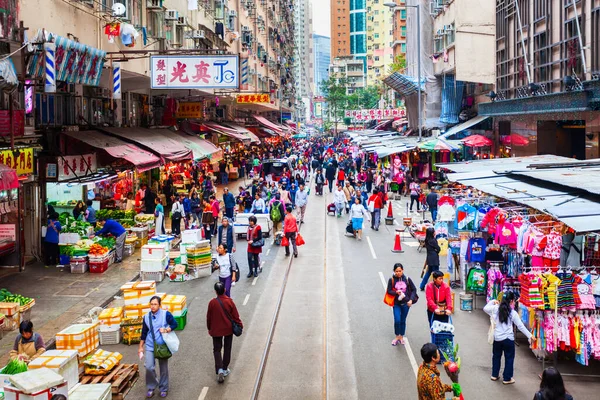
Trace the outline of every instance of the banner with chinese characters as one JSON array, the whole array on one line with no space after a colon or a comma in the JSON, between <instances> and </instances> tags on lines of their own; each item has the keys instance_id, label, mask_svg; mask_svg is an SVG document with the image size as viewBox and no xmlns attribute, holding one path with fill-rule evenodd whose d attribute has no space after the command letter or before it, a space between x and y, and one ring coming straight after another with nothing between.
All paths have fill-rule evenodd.
<instances>
[{"instance_id":1,"label":"banner with chinese characters","mask_svg":"<svg viewBox=\"0 0 600 400\"><path fill-rule=\"evenodd\" d=\"M389 119L396 117L402 117L406 116L406 112L404 108L399 109L371 109L353 110L349 110L345 111L345 117L352 118L359 120Z\"/></svg>"},{"instance_id":2,"label":"banner with chinese characters","mask_svg":"<svg viewBox=\"0 0 600 400\"><path fill-rule=\"evenodd\" d=\"M86 176L97 172L96 153L92 154L77 155L67 156L58 157L58 175L59 181L67 180L73 178Z\"/></svg>"},{"instance_id":3,"label":"banner with chinese characters","mask_svg":"<svg viewBox=\"0 0 600 400\"><path fill-rule=\"evenodd\" d=\"M208 89L212 88L223 89L237 89L239 85L239 61L238 56L233 55L211 56L197 56L175 55L171 56L162 55L158 56L151 56L150 60L151 68L151 89Z\"/></svg>"},{"instance_id":4,"label":"banner with chinese characters","mask_svg":"<svg viewBox=\"0 0 600 400\"><path fill-rule=\"evenodd\" d=\"M270 95L268 94L238 94L237 97L237 103L270 103Z\"/></svg>"},{"instance_id":5,"label":"banner with chinese characters","mask_svg":"<svg viewBox=\"0 0 600 400\"><path fill-rule=\"evenodd\" d=\"M25 149L5 150L0 150L0 164L3 164L15 170L19 176L31 174L33 173L33 167L34 163L33 158L33 148L23 148Z\"/></svg>"},{"instance_id":6,"label":"banner with chinese characters","mask_svg":"<svg viewBox=\"0 0 600 400\"><path fill-rule=\"evenodd\" d=\"M178 105L176 116L176 118L202 118L203 106L201 102L183 102Z\"/></svg>"}]
</instances>

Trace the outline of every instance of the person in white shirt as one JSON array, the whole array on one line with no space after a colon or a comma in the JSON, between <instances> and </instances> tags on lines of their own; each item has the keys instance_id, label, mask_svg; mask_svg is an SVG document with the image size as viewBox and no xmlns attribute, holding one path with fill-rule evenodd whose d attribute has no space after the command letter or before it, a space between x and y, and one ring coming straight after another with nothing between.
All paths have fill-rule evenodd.
<instances>
[{"instance_id":1,"label":"person in white shirt","mask_svg":"<svg viewBox=\"0 0 600 400\"><path fill-rule=\"evenodd\" d=\"M352 226L355 233L358 239L358 240L362 240L362 231L363 221L365 216L369 217L369 213L367 211L361 203L361 199L358 197L355 198L355 203L351 206L349 214L349 220L352 221Z\"/></svg>"},{"instance_id":2,"label":"person in white shirt","mask_svg":"<svg viewBox=\"0 0 600 400\"><path fill-rule=\"evenodd\" d=\"M185 212L183 206L180 201L178 196L172 196L173 201L171 213L171 231L173 235L178 236L181 234L181 228L180 228L182 216L184 216Z\"/></svg>"},{"instance_id":3,"label":"person in white shirt","mask_svg":"<svg viewBox=\"0 0 600 400\"><path fill-rule=\"evenodd\" d=\"M257 192L255 196L255 199L253 203L251 208L250 213L261 214L265 213L265 209L266 207L265 202L260 196L258 192Z\"/></svg>"},{"instance_id":4,"label":"person in white shirt","mask_svg":"<svg viewBox=\"0 0 600 400\"><path fill-rule=\"evenodd\" d=\"M333 201L336 208L336 213L338 218L340 218L345 207L347 201L346 196L343 190L341 185L337 185L337 189L334 193L334 201Z\"/></svg>"},{"instance_id":5,"label":"person in white shirt","mask_svg":"<svg viewBox=\"0 0 600 400\"><path fill-rule=\"evenodd\" d=\"M503 295L501 304L496 300L492 300L484 307L484 311L489 315L495 325L494 334L492 365L492 373L491 380L496 382L499 378L500 368L502 353L504 353L505 363L503 374L503 384L507 385L516 383L513 377L513 367L515 355L515 349L513 323L527 338L531 344L532 338L532 333L525 327L518 314L514 309L515 303L515 295L511 292L506 292Z\"/></svg>"},{"instance_id":6,"label":"person in white shirt","mask_svg":"<svg viewBox=\"0 0 600 400\"><path fill-rule=\"evenodd\" d=\"M222 282L225 287L225 293L228 297L232 297L230 295L231 286L235 286L235 282L236 282L239 271L236 263L232 253L228 253L226 244L221 243L217 248L217 252L216 261L218 265L219 273L219 281Z\"/></svg>"}]
</instances>

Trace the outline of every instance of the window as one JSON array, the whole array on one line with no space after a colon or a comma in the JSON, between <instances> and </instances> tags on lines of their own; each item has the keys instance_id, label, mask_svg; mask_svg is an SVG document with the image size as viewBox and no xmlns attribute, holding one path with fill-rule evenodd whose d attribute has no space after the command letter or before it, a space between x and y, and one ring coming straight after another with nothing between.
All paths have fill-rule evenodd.
<instances>
[{"instance_id":1,"label":"window","mask_svg":"<svg viewBox=\"0 0 600 400\"><path fill-rule=\"evenodd\" d=\"M147 25L148 35L155 38L161 38L165 37L164 32L164 12L157 12L149 11L147 14Z\"/></svg>"},{"instance_id":2,"label":"window","mask_svg":"<svg viewBox=\"0 0 600 400\"><path fill-rule=\"evenodd\" d=\"M401 35L402 37L406 37L406 26L402 26L401 29Z\"/></svg>"},{"instance_id":3,"label":"window","mask_svg":"<svg viewBox=\"0 0 600 400\"><path fill-rule=\"evenodd\" d=\"M449 46L455 43L455 24L453 23L445 27L445 38L446 46Z\"/></svg>"},{"instance_id":4,"label":"window","mask_svg":"<svg viewBox=\"0 0 600 400\"><path fill-rule=\"evenodd\" d=\"M375 33L377 34L374 34L374 38L377 39L379 38L379 34Z\"/></svg>"},{"instance_id":5,"label":"window","mask_svg":"<svg viewBox=\"0 0 600 400\"><path fill-rule=\"evenodd\" d=\"M405 13L407 13L406 9L402 9L400 12L400 17L402 20L406 20L407 16L407 14Z\"/></svg>"},{"instance_id":6,"label":"window","mask_svg":"<svg viewBox=\"0 0 600 400\"><path fill-rule=\"evenodd\" d=\"M444 42L443 37L438 37L434 38L434 51L437 53L441 53L444 49Z\"/></svg>"},{"instance_id":7,"label":"window","mask_svg":"<svg viewBox=\"0 0 600 400\"><path fill-rule=\"evenodd\" d=\"M600 40L591 40L591 66L593 72L599 74L600 72ZM591 37L595 37L596 38L600 37L600 8L599 8L592 11L591 24L592 33Z\"/></svg>"},{"instance_id":8,"label":"window","mask_svg":"<svg viewBox=\"0 0 600 400\"><path fill-rule=\"evenodd\" d=\"M379 61L380 57L379 56L375 56L374 59L375 61Z\"/></svg>"},{"instance_id":9,"label":"window","mask_svg":"<svg viewBox=\"0 0 600 400\"><path fill-rule=\"evenodd\" d=\"M377 15L379 15L379 10L375 10L374 14Z\"/></svg>"},{"instance_id":10,"label":"window","mask_svg":"<svg viewBox=\"0 0 600 400\"><path fill-rule=\"evenodd\" d=\"M401 52L406 53L406 43L401 43Z\"/></svg>"}]
</instances>

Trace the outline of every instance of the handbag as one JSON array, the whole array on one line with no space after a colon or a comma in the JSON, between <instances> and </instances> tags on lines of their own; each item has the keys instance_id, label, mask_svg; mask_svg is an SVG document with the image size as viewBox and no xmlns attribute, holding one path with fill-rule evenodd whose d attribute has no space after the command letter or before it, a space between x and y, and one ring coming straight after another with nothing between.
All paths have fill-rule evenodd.
<instances>
[{"instance_id":1,"label":"handbag","mask_svg":"<svg viewBox=\"0 0 600 400\"><path fill-rule=\"evenodd\" d=\"M258 238L253 239L252 243L251 244L252 247L263 247L265 243L264 240L264 238L262 236L262 232L261 232ZM253 236L254 236L256 231L254 229L251 234ZM258 228L253 228L256 229Z\"/></svg>"},{"instance_id":2,"label":"handbag","mask_svg":"<svg viewBox=\"0 0 600 400\"><path fill-rule=\"evenodd\" d=\"M395 298L395 296L388 293L386 289L384 297L383 302L389 306L392 307L394 306ZM394 286L393 277L392 279L392 287Z\"/></svg>"},{"instance_id":3,"label":"handbag","mask_svg":"<svg viewBox=\"0 0 600 400\"><path fill-rule=\"evenodd\" d=\"M226 316L230 321L232 325L232 330L234 335L238 337L242 335L243 331L243 330L242 326L241 326L231 318L230 314L228 313L220 299L218 297L216 298L224 312Z\"/></svg>"},{"instance_id":4,"label":"handbag","mask_svg":"<svg viewBox=\"0 0 600 400\"><path fill-rule=\"evenodd\" d=\"M490 326L488 330L487 338L488 344L493 345L494 341L494 336L496 324L493 318L490 315Z\"/></svg>"},{"instance_id":5,"label":"handbag","mask_svg":"<svg viewBox=\"0 0 600 400\"><path fill-rule=\"evenodd\" d=\"M156 341L153 327L151 311L148 315L149 317L150 330L152 335L154 346L154 357L159 360L164 359L168 359L172 356L172 352L169 349L166 343L158 345Z\"/></svg>"},{"instance_id":6,"label":"handbag","mask_svg":"<svg viewBox=\"0 0 600 400\"><path fill-rule=\"evenodd\" d=\"M367 203L368 209L369 212L374 212L375 210L375 206L374 201L370 201Z\"/></svg>"}]
</instances>

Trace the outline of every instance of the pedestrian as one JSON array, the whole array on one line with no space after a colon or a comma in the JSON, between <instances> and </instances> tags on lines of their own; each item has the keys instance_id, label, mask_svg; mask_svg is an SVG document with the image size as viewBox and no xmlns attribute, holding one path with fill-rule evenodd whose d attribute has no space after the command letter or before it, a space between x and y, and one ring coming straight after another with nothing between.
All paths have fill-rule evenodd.
<instances>
[{"instance_id":1,"label":"pedestrian","mask_svg":"<svg viewBox=\"0 0 600 400\"><path fill-rule=\"evenodd\" d=\"M45 247L46 267L52 266L56 266L59 262L60 257L59 250L59 235L62 227L59 221L58 222L59 214L54 211L49 214L48 219L46 233L44 240Z\"/></svg>"},{"instance_id":2,"label":"pedestrian","mask_svg":"<svg viewBox=\"0 0 600 400\"><path fill-rule=\"evenodd\" d=\"M286 214L284 220L284 235L288 240L288 244L289 245L285 246L286 251L285 255L286 257L290 256L289 243L291 243L293 247L293 251L294 257L297 257L298 255L296 240L296 236L298 232L298 224L296 218L292 213L292 208L289 204L286 208Z\"/></svg>"},{"instance_id":3,"label":"pedestrian","mask_svg":"<svg viewBox=\"0 0 600 400\"><path fill-rule=\"evenodd\" d=\"M224 284L226 296L230 297L231 286L236 284L235 283L238 279L239 270L236 262L229 250L226 244L220 243L217 248L217 252L216 261L217 265L215 269L219 269L219 281Z\"/></svg>"},{"instance_id":4,"label":"pedestrian","mask_svg":"<svg viewBox=\"0 0 600 400\"><path fill-rule=\"evenodd\" d=\"M200 227L201 226L202 214L202 207L200 199L197 192L194 191L190 196L191 196L190 201L192 214L192 218L196 227Z\"/></svg>"},{"instance_id":5,"label":"pedestrian","mask_svg":"<svg viewBox=\"0 0 600 400\"><path fill-rule=\"evenodd\" d=\"M513 377L513 369L515 354L514 331L513 324L527 337L530 343L532 342L532 334L524 325L518 313L514 310L515 304L515 296L513 292L509 291L503 294L501 304L496 299L492 300L484 307L484 311L490 316L495 325L494 331L494 335L492 363L492 370L491 381L497 381L499 377L502 353L504 354L505 364L503 374L503 384L507 385L516 383Z\"/></svg>"},{"instance_id":6,"label":"pedestrian","mask_svg":"<svg viewBox=\"0 0 600 400\"><path fill-rule=\"evenodd\" d=\"M220 209L220 204L218 200L216 199L215 195L211 195L210 198L210 203L212 211L213 217L213 223L211 227L212 232L211 233L212 235L216 235L217 226L219 217Z\"/></svg>"},{"instance_id":7,"label":"pedestrian","mask_svg":"<svg viewBox=\"0 0 600 400\"><path fill-rule=\"evenodd\" d=\"M262 214L264 213L266 208L265 201L259 194L258 191L255 196L255 200L254 200L250 209L250 213L258 214Z\"/></svg>"},{"instance_id":8,"label":"pedestrian","mask_svg":"<svg viewBox=\"0 0 600 400\"><path fill-rule=\"evenodd\" d=\"M236 204L236 200L233 194L228 191L230 190L226 187L222 190L224 190L223 197L223 201L225 209L225 216L226 216L231 220L233 220L234 216L234 211Z\"/></svg>"},{"instance_id":9,"label":"pedestrian","mask_svg":"<svg viewBox=\"0 0 600 400\"><path fill-rule=\"evenodd\" d=\"M375 188L372 195L368 199L369 210L371 213L371 229L377 231L379 230L381 214L381 210L383 206L382 198L377 188Z\"/></svg>"},{"instance_id":10,"label":"pedestrian","mask_svg":"<svg viewBox=\"0 0 600 400\"><path fill-rule=\"evenodd\" d=\"M299 189L296 193L296 205L298 206L299 210L299 222L300 224L304 223L304 218L308 200L308 189L305 188L304 184L299 185Z\"/></svg>"},{"instance_id":11,"label":"pedestrian","mask_svg":"<svg viewBox=\"0 0 600 400\"><path fill-rule=\"evenodd\" d=\"M233 227L230 223L229 218L223 216L221 223L217 231L217 246L220 244L224 244L229 254L236 251L236 236Z\"/></svg>"},{"instance_id":12,"label":"pedestrian","mask_svg":"<svg viewBox=\"0 0 600 400\"><path fill-rule=\"evenodd\" d=\"M223 383L225 378L231 373L229 366L231 359L231 355L233 336L233 325L232 321L243 328L243 324L235 304L233 300L225 294L225 288L222 282L217 282L214 286L216 297L209 301L206 320L208 332L213 340L213 352L215 363L215 371L218 377L217 379L219 383Z\"/></svg>"},{"instance_id":13,"label":"pedestrian","mask_svg":"<svg viewBox=\"0 0 600 400\"><path fill-rule=\"evenodd\" d=\"M95 228L97 223L96 214L96 210L92 207L93 203L93 201L91 200L87 200L86 205L87 203L87 208L85 212L85 220L89 223L90 223L93 228Z\"/></svg>"},{"instance_id":14,"label":"pedestrian","mask_svg":"<svg viewBox=\"0 0 600 400\"><path fill-rule=\"evenodd\" d=\"M437 193L435 188L431 188L430 193L428 194L426 198L426 202L428 206L431 213L432 218L432 222L436 223L435 222L437 218L438 197L439 197Z\"/></svg>"},{"instance_id":15,"label":"pedestrian","mask_svg":"<svg viewBox=\"0 0 600 400\"><path fill-rule=\"evenodd\" d=\"M416 201L417 207L417 212L421 211L420 210L420 207L419 198L421 191L420 185L415 181L414 181L410 183L410 197L411 201L410 208L410 212L413 212L413 205Z\"/></svg>"},{"instance_id":16,"label":"pedestrian","mask_svg":"<svg viewBox=\"0 0 600 400\"><path fill-rule=\"evenodd\" d=\"M210 241L212 236L212 227L214 223L213 208L208 200L204 200L203 204L203 208L202 219L201 221L204 228L205 238Z\"/></svg>"},{"instance_id":17,"label":"pedestrian","mask_svg":"<svg viewBox=\"0 0 600 400\"><path fill-rule=\"evenodd\" d=\"M181 233L181 220L185 213L183 206L180 202L179 196L173 196L173 202L171 212L171 233L177 238Z\"/></svg>"},{"instance_id":18,"label":"pedestrian","mask_svg":"<svg viewBox=\"0 0 600 400\"><path fill-rule=\"evenodd\" d=\"M394 275L388 280L387 293L394 296L393 314L394 318L394 330L396 337L392 342L392 346L396 346L399 344L405 344L404 338L406 330L406 321L410 308L418 299L416 288L412 280L404 274L404 266L400 263L395 263L393 269Z\"/></svg>"},{"instance_id":19,"label":"pedestrian","mask_svg":"<svg viewBox=\"0 0 600 400\"><path fill-rule=\"evenodd\" d=\"M111 219L107 219L104 215L98 218L98 222L102 228L96 233L97 236L104 235L111 235L116 238L115 247L115 262L118 263L122 262L124 250L125 240L127 235L127 231L125 229L120 223L115 220Z\"/></svg>"},{"instance_id":20,"label":"pedestrian","mask_svg":"<svg viewBox=\"0 0 600 400\"><path fill-rule=\"evenodd\" d=\"M346 202L347 202L345 193L344 192L341 184L338 184L337 187L336 191L334 192L334 196L333 201L335 206L336 212L337 217L340 218L344 209L346 208Z\"/></svg>"},{"instance_id":21,"label":"pedestrian","mask_svg":"<svg viewBox=\"0 0 600 400\"><path fill-rule=\"evenodd\" d=\"M273 232L278 232L279 228L279 225L282 221L284 217L285 213L285 208L283 203L280 199L280 194L276 193L274 197L269 204L269 216L273 223Z\"/></svg>"},{"instance_id":22,"label":"pedestrian","mask_svg":"<svg viewBox=\"0 0 600 400\"><path fill-rule=\"evenodd\" d=\"M295 183L292 183L289 191L289 195L291 203L294 209L296 206L296 194L298 190L298 189Z\"/></svg>"},{"instance_id":23,"label":"pedestrian","mask_svg":"<svg viewBox=\"0 0 600 400\"><path fill-rule=\"evenodd\" d=\"M435 238L435 229L432 227L428 227L426 230L425 244L426 252L427 252L426 259L427 270L421 282L420 286L420 290L424 291L426 285L431 275L435 271L439 271L440 261L439 257L439 253L441 250L437 241Z\"/></svg>"},{"instance_id":24,"label":"pedestrian","mask_svg":"<svg viewBox=\"0 0 600 400\"><path fill-rule=\"evenodd\" d=\"M342 186L343 188L345 178L345 174L346 176L344 169L340 168L338 171L337 176L337 184Z\"/></svg>"},{"instance_id":25,"label":"pedestrian","mask_svg":"<svg viewBox=\"0 0 600 400\"><path fill-rule=\"evenodd\" d=\"M185 229L189 229L191 225L192 217L192 207L190 198L183 193L181 193L180 196L180 203L182 204L184 212L184 225Z\"/></svg>"},{"instance_id":26,"label":"pedestrian","mask_svg":"<svg viewBox=\"0 0 600 400\"><path fill-rule=\"evenodd\" d=\"M355 234L358 240L362 240L362 233L364 216L368 216L368 212L361 203L361 199L358 197L355 198L355 203L351 206L349 216L349 220L352 221L352 226Z\"/></svg>"},{"instance_id":27,"label":"pedestrian","mask_svg":"<svg viewBox=\"0 0 600 400\"><path fill-rule=\"evenodd\" d=\"M219 171L222 185L227 185L228 183L228 165L227 163L224 159L219 162Z\"/></svg>"},{"instance_id":28,"label":"pedestrian","mask_svg":"<svg viewBox=\"0 0 600 400\"><path fill-rule=\"evenodd\" d=\"M247 255L248 259L249 271L247 278L253 277L258 277L259 263L259 256L262 252L262 247L264 244L264 240L262 236L262 228L257 223L257 217L253 215L249 217L249 224L246 237L248 242Z\"/></svg>"},{"instance_id":29,"label":"pedestrian","mask_svg":"<svg viewBox=\"0 0 600 400\"><path fill-rule=\"evenodd\" d=\"M86 209L82 200L78 201L72 212L73 216L75 220L80 220L80 216L81 218L83 216Z\"/></svg>"},{"instance_id":30,"label":"pedestrian","mask_svg":"<svg viewBox=\"0 0 600 400\"><path fill-rule=\"evenodd\" d=\"M433 281L427 284L426 289L427 311L427 316L430 327L433 321L436 320L445 323L449 323L449 316L453 313L452 293L451 289L444 281L444 275L440 270L432 272Z\"/></svg>"},{"instance_id":31,"label":"pedestrian","mask_svg":"<svg viewBox=\"0 0 600 400\"><path fill-rule=\"evenodd\" d=\"M346 197L346 214L350 213L349 212L350 205L352 204L352 199L355 194L355 190L353 186L351 186L349 182L346 182L345 185L344 189L344 193Z\"/></svg>"},{"instance_id":32,"label":"pedestrian","mask_svg":"<svg viewBox=\"0 0 600 400\"><path fill-rule=\"evenodd\" d=\"M323 195L323 187L326 181L326 180L321 170L322 169L318 169L315 176L316 193L319 195Z\"/></svg>"},{"instance_id":33,"label":"pedestrian","mask_svg":"<svg viewBox=\"0 0 600 400\"><path fill-rule=\"evenodd\" d=\"M425 343L422 347L420 352L423 362L419 367L417 375L417 380L418 400L441 400L446 399L445 393L449 392L453 392L452 386L447 384L443 384L440 377L440 373L437 367L437 363L440 362L441 356L436 345L432 343Z\"/></svg>"},{"instance_id":34,"label":"pedestrian","mask_svg":"<svg viewBox=\"0 0 600 400\"><path fill-rule=\"evenodd\" d=\"M333 182L336 176L336 166L332 163L334 162L330 162L327 166L325 172L325 176L327 180L328 186L331 194L333 191Z\"/></svg>"},{"instance_id":35,"label":"pedestrian","mask_svg":"<svg viewBox=\"0 0 600 400\"><path fill-rule=\"evenodd\" d=\"M164 210L163 206L159 197L154 197L155 206L154 210L155 222L155 236L165 235L164 220Z\"/></svg>"},{"instance_id":36,"label":"pedestrian","mask_svg":"<svg viewBox=\"0 0 600 400\"><path fill-rule=\"evenodd\" d=\"M573 400L573 397L566 391L562 377L558 370L553 367L548 367L543 371L539 390L534 396L533 400Z\"/></svg>"},{"instance_id":37,"label":"pedestrian","mask_svg":"<svg viewBox=\"0 0 600 400\"><path fill-rule=\"evenodd\" d=\"M147 398L152 398L157 387L160 389L160 397L164 398L168 395L169 384L168 359L158 359L160 374L160 379L158 379L156 371L156 361L154 351L156 346L165 344L162 334L174 331L178 325L172 314L168 311L161 309L161 298L158 296L153 296L150 300L150 312L143 317L143 323L138 353L141 359L145 357Z\"/></svg>"}]
</instances>

